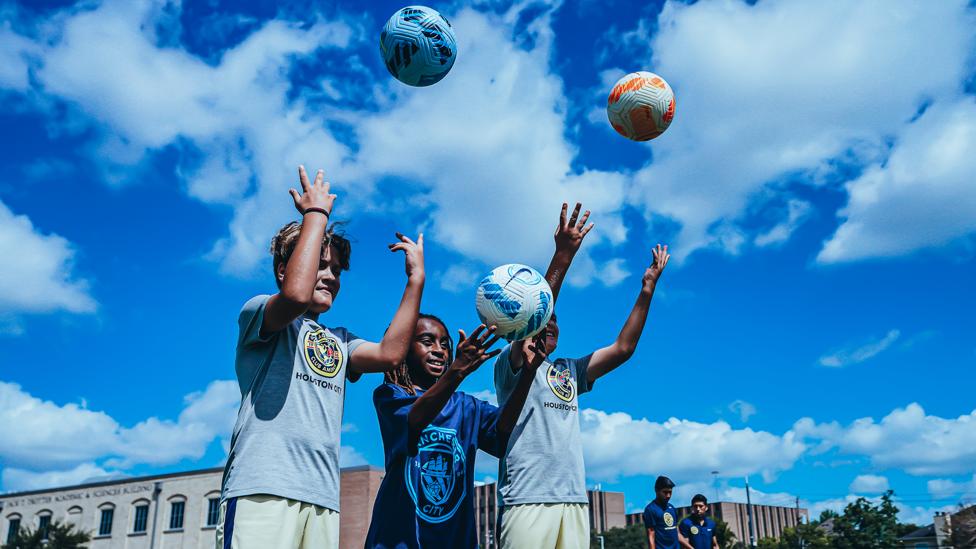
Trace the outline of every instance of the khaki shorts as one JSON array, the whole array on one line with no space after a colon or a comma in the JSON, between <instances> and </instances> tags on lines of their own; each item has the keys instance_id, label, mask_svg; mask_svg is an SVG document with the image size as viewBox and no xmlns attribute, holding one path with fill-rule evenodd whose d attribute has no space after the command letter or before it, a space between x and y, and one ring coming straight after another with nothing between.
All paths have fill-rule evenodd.
<instances>
[{"instance_id":1,"label":"khaki shorts","mask_svg":"<svg viewBox=\"0 0 976 549\"><path fill-rule=\"evenodd\" d=\"M499 528L499 544L501 549L590 549L590 529L587 504L577 503L550 503L546 504L525 504L500 507Z\"/></svg>"},{"instance_id":2,"label":"khaki shorts","mask_svg":"<svg viewBox=\"0 0 976 549\"><path fill-rule=\"evenodd\" d=\"M339 513L330 509L294 500L267 495L254 495L228 499L222 502L216 533L216 549L337 549L339 541Z\"/></svg>"}]
</instances>

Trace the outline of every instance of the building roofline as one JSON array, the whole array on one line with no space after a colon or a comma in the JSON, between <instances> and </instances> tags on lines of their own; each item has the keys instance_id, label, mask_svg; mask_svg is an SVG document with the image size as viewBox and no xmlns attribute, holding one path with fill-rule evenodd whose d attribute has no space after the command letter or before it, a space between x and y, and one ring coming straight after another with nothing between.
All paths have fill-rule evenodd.
<instances>
[{"instance_id":1,"label":"building roofline","mask_svg":"<svg viewBox=\"0 0 976 549\"><path fill-rule=\"evenodd\" d=\"M223 472L224 467L211 468L146 476L129 477L127 478L65 486L20 492L13 492L5 494L0 494L0 505L6 499L54 492L132 483L157 481L165 479ZM384 473L385 469L370 465L341 468L339 472L377 471Z\"/></svg>"}]
</instances>

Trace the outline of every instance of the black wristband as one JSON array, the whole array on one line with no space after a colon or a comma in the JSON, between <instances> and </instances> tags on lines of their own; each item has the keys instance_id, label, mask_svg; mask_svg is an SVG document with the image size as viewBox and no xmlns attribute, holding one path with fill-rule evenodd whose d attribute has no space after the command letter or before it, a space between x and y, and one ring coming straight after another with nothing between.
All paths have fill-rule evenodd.
<instances>
[{"instance_id":1,"label":"black wristband","mask_svg":"<svg viewBox=\"0 0 976 549\"><path fill-rule=\"evenodd\" d=\"M326 216L328 220L330 216L330 215L327 211L322 208L315 207L312 207L305 209L303 213L303 216L311 212L315 212L320 213Z\"/></svg>"}]
</instances>

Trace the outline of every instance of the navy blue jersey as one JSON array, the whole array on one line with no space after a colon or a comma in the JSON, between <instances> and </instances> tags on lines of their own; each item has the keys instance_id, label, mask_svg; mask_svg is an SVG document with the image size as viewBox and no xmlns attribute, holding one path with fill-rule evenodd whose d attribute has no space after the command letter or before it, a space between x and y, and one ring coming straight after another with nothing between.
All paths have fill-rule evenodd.
<instances>
[{"instance_id":1,"label":"navy blue jersey","mask_svg":"<svg viewBox=\"0 0 976 549\"><path fill-rule=\"evenodd\" d=\"M674 506L668 502L666 508L662 508L656 501L651 501L644 510L643 518L646 528L654 530L655 534L655 543L656 549L679 549L679 544L677 531L676 512Z\"/></svg>"},{"instance_id":2,"label":"navy blue jersey","mask_svg":"<svg viewBox=\"0 0 976 549\"><path fill-rule=\"evenodd\" d=\"M715 526L714 522L706 518L702 524L698 524L689 517L682 520L679 524L679 531L695 549L711 549Z\"/></svg>"},{"instance_id":3,"label":"navy blue jersey","mask_svg":"<svg viewBox=\"0 0 976 549\"><path fill-rule=\"evenodd\" d=\"M409 428L408 415L411 406L424 391L417 390L417 396L409 395L400 386L386 383L374 390L374 400L384 445L386 474L377 495L365 546L366 549L432 549L477 548L473 492L475 458L479 449L497 457L503 453L507 444L507 436L499 436L496 430L499 408L461 392L455 392L440 413L422 433Z\"/></svg>"}]
</instances>

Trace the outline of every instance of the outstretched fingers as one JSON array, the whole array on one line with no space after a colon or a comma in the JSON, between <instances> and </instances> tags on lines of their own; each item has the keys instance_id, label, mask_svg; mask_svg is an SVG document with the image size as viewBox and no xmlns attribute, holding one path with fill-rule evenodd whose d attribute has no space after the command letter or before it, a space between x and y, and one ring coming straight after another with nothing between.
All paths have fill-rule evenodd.
<instances>
[{"instance_id":1,"label":"outstretched fingers","mask_svg":"<svg viewBox=\"0 0 976 549\"><path fill-rule=\"evenodd\" d=\"M309 192L310 187L310 183L304 166L299 166L299 170L300 182L302 189L303 193Z\"/></svg>"},{"instance_id":2,"label":"outstretched fingers","mask_svg":"<svg viewBox=\"0 0 976 549\"><path fill-rule=\"evenodd\" d=\"M566 226L567 222L567 218L568 204L564 202L562 205L559 221L559 227L561 228Z\"/></svg>"},{"instance_id":3,"label":"outstretched fingers","mask_svg":"<svg viewBox=\"0 0 976 549\"><path fill-rule=\"evenodd\" d=\"M575 226L582 206L581 202L578 202L576 205L574 210L570 218L567 226ZM590 214L587 210L586 215Z\"/></svg>"}]
</instances>

